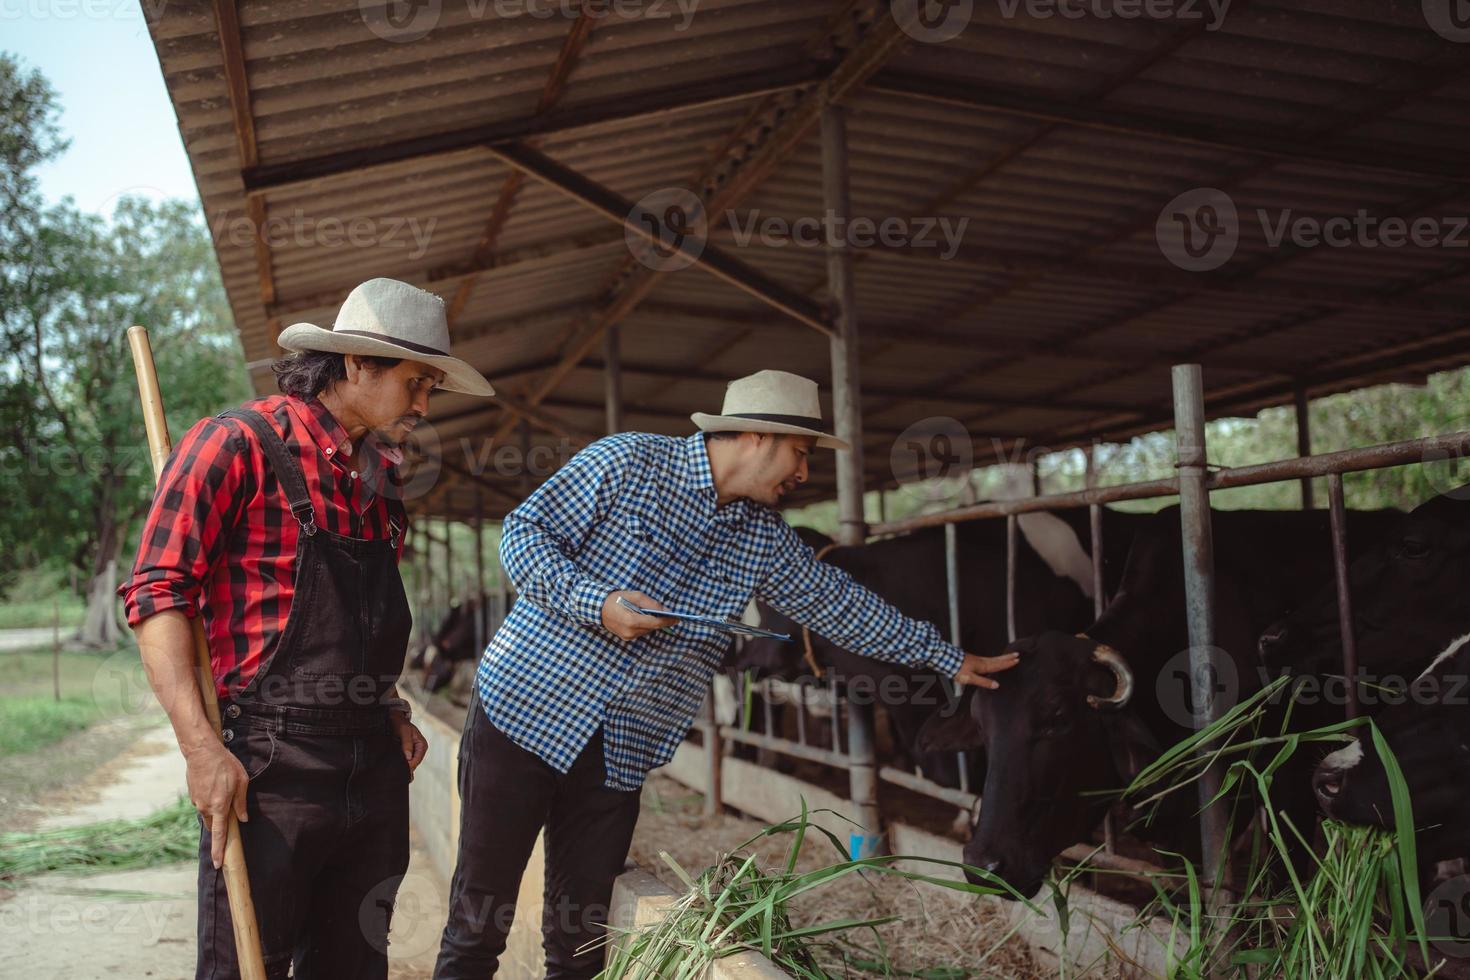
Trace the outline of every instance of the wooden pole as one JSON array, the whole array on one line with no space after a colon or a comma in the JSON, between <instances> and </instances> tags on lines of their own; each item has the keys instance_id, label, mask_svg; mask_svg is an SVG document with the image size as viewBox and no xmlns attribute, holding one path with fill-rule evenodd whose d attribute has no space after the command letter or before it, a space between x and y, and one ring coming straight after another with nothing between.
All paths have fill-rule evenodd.
<instances>
[{"instance_id":1,"label":"wooden pole","mask_svg":"<svg viewBox=\"0 0 1470 980\"><path fill-rule=\"evenodd\" d=\"M484 546L484 496L482 492L476 493L474 528L475 551L476 607L476 648L478 653L484 650L488 636L488 606L485 579Z\"/></svg>"},{"instance_id":2,"label":"wooden pole","mask_svg":"<svg viewBox=\"0 0 1470 980\"><path fill-rule=\"evenodd\" d=\"M266 975L238 821L233 808L229 810L222 873L225 881L242 980L265 980ZM146 434L156 482L172 450L154 362L146 328L133 325L127 332L138 382ZM200 694L206 714L214 731L221 731L221 720L202 616L195 616L192 621Z\"/></svg>"},{"instance_id":3,"label":"wooden pole","mask_svg":"<svg viewBox=\"0 0 1470 980\"><path fill-rule=\"evenodd\" d=\"M61 699L60 684L60 653L61 649L60 628L59 601L53 597L53 678L54 700L59 703Z\"/></svg>"}]
</instances>

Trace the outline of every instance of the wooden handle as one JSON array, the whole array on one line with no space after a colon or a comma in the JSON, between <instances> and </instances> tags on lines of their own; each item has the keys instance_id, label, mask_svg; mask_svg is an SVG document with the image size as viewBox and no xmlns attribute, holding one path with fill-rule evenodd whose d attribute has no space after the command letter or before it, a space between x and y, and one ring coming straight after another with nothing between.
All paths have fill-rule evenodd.
<instances>
[{"instance_id":1,"label":"wooden handle","mask_svg":"<svg viewBox=\"0 0 1470 980\"><path fill-rule=\"evenodd\" d=\"M245 859L236 815L232 805L229 811L222 872L225 880L242 980L267 980ZM146 328L133 325L126 332L134 363L148 444L156 483L171 451L171 444L154 362ZM220 731L221 719L202 616L194 616L193 633L200 693L207 716L214 731Z\"/></svg>"}]
</instances>

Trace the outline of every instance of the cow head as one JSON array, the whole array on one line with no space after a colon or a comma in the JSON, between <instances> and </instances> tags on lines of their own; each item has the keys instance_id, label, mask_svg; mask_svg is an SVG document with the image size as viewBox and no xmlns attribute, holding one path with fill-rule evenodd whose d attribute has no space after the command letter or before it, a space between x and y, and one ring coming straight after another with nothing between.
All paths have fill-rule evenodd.
<instances>
[{"instance_id":1,"label":"cow head","mask_svg":"<svg viewBox=\"0 0 1470 980\"><path fill-rule=\"evenodd\" d=\"M1363 671L1392 674L1425 663L1454 638L1470 629L1470 607L1462 599L1470 585L1470 501L1462 491L1427 501L1400 520L1397 531L1353 561L1349 572L1358 662ZM1305 673L1341 672L1341 641L1335 585L1329 582L1296 613L1266 629L1259 639L1260 654L1268 665Z\"/></svg>"},{"instance_id":2,"label":"cow head","mask_svg":"<svg viewBox=\"0 0 1470 980\"><path fill-rule=\"evenodd\" d=\"M918 740L924 751L985 749L988 762L979 817L963 853L966 863L998 875L1024 896L1036 893L1054 858L1065 848L1085 838L1107 810L1108 798L1097 794L1124 786L1159 748L1129 706L1135 679L1119 652L1084 637L1050 631L1009 645L1021 653L1019 665L1002 675L999 690L970 690L952 715L931 720Z\"/></svg>"},{"instance_id":3,"label":"cow head","mask_svg":"<svg viewBox=\"0 0 1470 980\"><path fill-rule=\"evenodd\" d=\"M1426 861L1446 860L1470 854L1470 825L1464 820L1465 787L1470 780L1470 636L1458 637L1405 691L1403 702L1383 710L1375 719L1403 773L1410 795L1420 858ZM1313 775L1313 788L1323 812L1334 819L1394 829L1394 818L1387 774L1372 739L1367 734L1323 759Z\"/></svg>"}]
</instances>

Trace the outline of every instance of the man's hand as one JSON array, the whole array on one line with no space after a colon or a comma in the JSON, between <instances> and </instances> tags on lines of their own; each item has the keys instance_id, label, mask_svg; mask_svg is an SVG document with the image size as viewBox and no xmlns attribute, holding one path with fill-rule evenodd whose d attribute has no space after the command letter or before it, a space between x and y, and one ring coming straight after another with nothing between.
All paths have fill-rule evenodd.
<instances>
[{"instance_id":1,"label":"man's hand","mask_svg":"<svg viewBox=\"0 0 1470 980\"><path fill-rule=\"evenodd\" d=\"M413 780L414 772L425 756L428 748L427 741L418 728L405 718L401 712L393 712L389 715L394 734L400 741L404 757L409 766L409 782Z\"/></svg>"},{"instance_id":2,"label":"man's hand","mask_svg":"<svg viewBox=\"0 0 1470 980\"><path fill-rule=\"evenodd\" d=\"M1014 651L1008 651L996 657L987 657L965 654L961 667L954 679L957 684L966 684L989 689L997 689L1000 683L984 675L1002 671L1012 668L1019 662L1019 654Z\"/></svg>"},{"instance_id":3,"label":"man's hand","mask_svg":"<svg viewBox=\"0 0 1470 980\"><path fill-rule=\"evenodd\" d=\"M604 601L601 614L602 623L605 628L623 640L632 640L659 629L675 625L678 621L672 618L648 616L626 608L616 601L620 596L640 608L659 610L666 609L664 605L641 592L634 590L623 590L610 593Z\"/></svg>"},{"instance_id":4,"label":"man's hand","mask_svg":"<svg viewBox=\"0 0 1470 980\"><path fill-rule=\"evenodd\" d=\"M232 808L240 821L248 820L246 799L248 784L247 772L236 757L218 740L206 740L186 753L187 781L190 799L211 831L211 860L217 870L222 864L229 826L228 817Z\"/></svg>"}]
</instances>

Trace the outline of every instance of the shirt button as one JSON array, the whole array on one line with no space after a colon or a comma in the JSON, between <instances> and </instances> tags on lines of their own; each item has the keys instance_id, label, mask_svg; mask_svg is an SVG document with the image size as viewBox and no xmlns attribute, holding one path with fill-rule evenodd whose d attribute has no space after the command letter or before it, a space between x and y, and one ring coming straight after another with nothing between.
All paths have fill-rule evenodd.
<instances>
[{"instance_id":1,"label":"shirt button","mask_svg":"<svg viewBox=\"0 0 1470 980\"><path fill-rule=\"evenodd\" d=\"M228 743L232 742L234 737L234 733L232 729L226 729L222 730L221 737L223 742Z\"/></svg>"},{"instance_id":2,"label":"shirt button","mask_svg":"<svg viewBox=\"0 0 1470 980\"><path fill-rule=\"evenodd\" d=\"M232 704L227 707L226 712L227 717L234 719L239 717L241 713L241 709L237 704Z\"/></svg>"},{"instance_id":3,"label":"shirt button","mask_svg":"<svg viewBox=\"0 0 1470 980\"><path fill-rule=\"evenodd\" d=\"M351 478L355 480L358 478L358 474L355 470L350 473Z\"/></svg>"},{"instance_id":4,"label":"shirt button","mask_svg":"<svg viewBox=\"0 0 1470 980\"><path fill-rule=\"evenodd\" d=\"M330 457L334 452L334 448L329 447L325 449L325 454Z\"/></svg>"}]
</instances>

